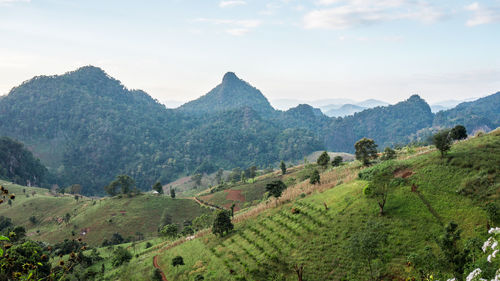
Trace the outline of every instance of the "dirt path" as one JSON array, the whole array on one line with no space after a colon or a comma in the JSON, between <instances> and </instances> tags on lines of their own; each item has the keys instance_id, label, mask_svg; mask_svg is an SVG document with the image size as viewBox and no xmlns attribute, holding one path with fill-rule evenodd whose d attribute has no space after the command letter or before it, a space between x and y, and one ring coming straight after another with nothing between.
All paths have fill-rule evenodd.
<instances>
[{"instance_id":1,"label":"dirt path","mask_svg":"<svg viewBox=\"0 0 500 281\"><path fill-rule=\"evenodd\" d=\"M168 281L165 275L161 269L158 263L158 255L155 255L153 259L153 263L154 267L158 269L158 271L159 269L162 277L162 281Z\"/></svg>"},{"instance_id":2,"label":"dirt path","mask_svg":"<svg viewBox=\"0 0 500 281\"><path fill-rule=\"evenodd\" d=\"M208 204L204 202L203 202L196 197L189 197L186 199L189 199L193 200L199 204L201 206L207 207L213 209L224 209L220 207L215 205Z\"/></svg>"}]
</instances>

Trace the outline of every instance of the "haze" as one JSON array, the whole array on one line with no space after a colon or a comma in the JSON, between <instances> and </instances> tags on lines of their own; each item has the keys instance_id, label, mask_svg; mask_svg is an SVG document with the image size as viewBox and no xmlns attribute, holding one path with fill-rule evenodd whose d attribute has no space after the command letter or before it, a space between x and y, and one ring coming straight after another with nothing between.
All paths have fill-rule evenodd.
<instances>
[{"instance_id":1,"label":"haze","mask_svg":"<svg viewBox=\"0 0 500 281\"><path fill-rule=\"evenodd\" d=\"M84 65L97 65L130 88L142 89L161 101L186 101L194 99L207 92L220 81L225 72L232 71L261 90L270 100L283 99L310 100L344 98L359 100L374 98L394 103L416 93L429 102L485 96L500 90L500 58L498 50L500 43L500 1L421 1L399 0L369 1L365 0L265 1L237 0L227 1L86 1L32 0L0 0L0 94L7 94L11 88L36 75L61 74Z\"/></svg>"}]
</instances>

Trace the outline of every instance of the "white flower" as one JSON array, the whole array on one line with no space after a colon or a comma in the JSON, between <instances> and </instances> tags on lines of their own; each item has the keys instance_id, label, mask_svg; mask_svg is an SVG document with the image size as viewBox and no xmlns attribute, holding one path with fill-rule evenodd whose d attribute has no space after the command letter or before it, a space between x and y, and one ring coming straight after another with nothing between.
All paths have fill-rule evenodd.
<instances>
[{"instance_id":1,"label":"white flower","mask_svg":"<svg viewBox=\"0 0 500 281\"><path fill-rule=\"evenodd\" d=\"M494 227L496 228L492 228L487 232L490 234L494 234L492 233L496 234L500 233L500 227Z\"/></svg>"},{"instance_id":2,"label":"white flower","mask_svg":"<svg viewBox=\"0 0 500 281\"><path fill-rule=\"evenodd\" d=\"M477 268L469 274L466 279L466 281L471 281L473 280L481 274L482 270L479 268Z\"/></svg>"},{"instance_id":3,"label":"white flower","mask_svg":"<svg viewBox=\"0 0 500 281\"><path fill-rule=\"evenodd\" d=\"M492 244L491 249L495 250L493 249L497 249L496 248L498 245L498 241L496 241Z\"/></svg>"},{"instance_id":4,"label":"white flower","mask_svg":"<svg viewBox=\"0 0 500 281\"><path fill-rule=\"evenodd\" d=\"M493 257L496 257L496 255L499 250L497 249L498 250L494 250L492 254Z\"/></svg>"},{"instance_id":5,"label":"white flower","mask_svg":"<svg viewBox=\"0 0 500 281\"><path fill-rule=\"evenodd\" d=\"M485 241L482 247L483 252L487 252L486 251L490 246L491 245L496 241L493 237L489 237L487 241Z\"/></svg>"}]
</instances>

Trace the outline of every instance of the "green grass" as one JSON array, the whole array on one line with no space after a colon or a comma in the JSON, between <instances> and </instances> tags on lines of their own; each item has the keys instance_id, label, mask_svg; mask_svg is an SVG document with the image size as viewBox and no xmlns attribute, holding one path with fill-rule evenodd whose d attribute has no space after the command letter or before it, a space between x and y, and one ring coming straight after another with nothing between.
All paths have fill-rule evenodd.
<instances>
[{"instance_id":1,"label":"green grass","mask_svg":"<svg viewBox=\"0 0 500 281\"><path fill-rule=\"evenodd\" d=\"M192 280L199 273L208 280L272 280L279 277L288 280L297 280L292 267L296 264L304 264L304 280L369 280L368 270L361 270L356 273L355 262L349 250L349 239L370 221L380 221L389 236L388 242L383 248L383 253L375 263L383 276L400 279L417 276L406 264L406 256L430 245L438 255L439 247L435 241L443 232L443 226L452 221L457 222L462 232L462 240L472 237L485 237L487 217L483 207L486 202L498 200L498 162L500 158L500 140L498 132L481 137L455 144L446 159L441 159L437 151L425 154L399 162L413 172L405 184L390 194L385 209L386 215L380 218L376 203L362 194L363 187L367 185L367 181L357 180L339 185L322 193L317 193L267 210L256 217L236 224L234 232L223 238L208 235L185 243L161 253L161 265L169 280ZM459 191L468 179L487 174L489 182L479 189L467 194ZM169 262L177 255L184 257L185 265L173 269ZM450 271L442 267L440 277L451 277ZM419 195L411 190L411 184L416 184ZM292 215L291 208L299 209L300 213Z\"/></svg>"},{"instance_id":2,"label":"green grass","mask_svg":"<svg viewBox=\"0 0 500 281\"><path fill-rule=\"evenodd\" d=\"M181 225L186 220L191 220L204 213L210 212L208 208L201 207L191 199L172 199L167 196L141 195L132 197L92 199L88 198L82 198L76 201L73 196L55 197L49 194L46 189L26 188L29 193L33 190L37 190L37 195L28 197L22 194L23 186L13 186L6 183L1 183L18 194L11 207L6 204L0 205L0 214L11 218L15 225L24 226L27 230L27 234L31 239L53 243L60 242L67 238L82 237L84 241L94 246L101 244L103 240L111 238L113 233L118 232L125 238L130 236L135 237L138 232L142 233L147 239L157 236L157 228L164 210L171 215L173 222ZM68 213L71 217L68 223L59 221ZM28 219L34 215L38 222L34 224ZM86 235L81 235L82 231L86 231Z\"/></svg>"}]
</instances>

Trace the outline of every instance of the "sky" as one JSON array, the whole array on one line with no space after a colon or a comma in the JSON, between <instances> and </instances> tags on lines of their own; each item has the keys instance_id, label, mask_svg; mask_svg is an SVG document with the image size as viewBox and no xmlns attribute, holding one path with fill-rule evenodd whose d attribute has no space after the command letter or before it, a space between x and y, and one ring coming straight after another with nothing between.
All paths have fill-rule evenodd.
<instances>
[{"instance_id":1,"label":"sky","mask_svg":"<svg viewBox=\"0 0 500 281\"><path fill-rule=\"evenodd\" d=\"M231 71L260 90L269 100L286 99L313 100L347 98L357 100L373 98L393 103L417 94L431 103L452 99L465 99L484 96L500 91L500 0L478 1L442 0L438 1L416 0L218 0L165 0L161 1L93 0L0 0L0 94L6 94L14 87L34 76L61 74L89 64L100 67L131 89L142 89L158 100L190 101L206 93L220 82L225 72Z\"/></svg>"}]
</instances>

